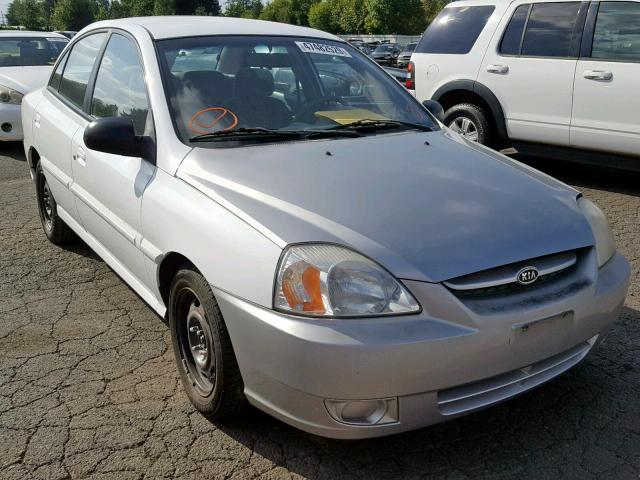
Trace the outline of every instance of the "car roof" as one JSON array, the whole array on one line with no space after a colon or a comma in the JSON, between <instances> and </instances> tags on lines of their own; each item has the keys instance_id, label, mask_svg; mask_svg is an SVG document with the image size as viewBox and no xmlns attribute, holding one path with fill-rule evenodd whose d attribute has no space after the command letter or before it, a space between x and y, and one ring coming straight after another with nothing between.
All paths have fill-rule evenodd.
<instances>
[{"instance_id":1,"label":"car roof","mask_svg":"<svg viewBox=\"0 0 640 480\"><path fill-rule=\"evenodd\" d=\"M69 39L65 36L55 32L32 31L16 30L0 30L0 37L48 37L63 38L67 40Z\"/></svg>"},{"instance_id":2,"label":"car roof","mask_svg":"<svg viewBox=\"0 0 640 480\"><path fill-rule=\"evenodd\" d=\"M334 35L315 29L274 22L258 20L211 16L155 16L153 17L137 17L103 21L92 24L89 29L109 27L126 29L133 24L141 26L147 30L154 39L162 39L214 35L260 35L312 37L343 41Z\"/></svg>"}]
</instances>

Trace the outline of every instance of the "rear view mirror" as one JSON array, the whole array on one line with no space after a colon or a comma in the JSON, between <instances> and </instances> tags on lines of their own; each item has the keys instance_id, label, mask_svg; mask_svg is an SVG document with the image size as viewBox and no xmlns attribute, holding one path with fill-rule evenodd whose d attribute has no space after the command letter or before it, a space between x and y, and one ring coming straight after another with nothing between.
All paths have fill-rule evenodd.
<instances>
[{"instance_id":1,"label":"rear view mirror","mask_svg":"<svg viewBox=\"0 0 640 480\"><path fill-rule=\"evenodd\" d=\"M442 106L439 102L432 100L428 99L423 101L423 105L436 119L442 123L444 123L444 111Z\"/></svg>"},{"instance_id":2,"label":"rear view mirror","mask_svg":"<svg viewBox=\"0 0 640 480\"><path fill-rule=\"evenodd\" d=\"M142 157L142 143L141 138L136 136L133 121L130 117L111 117L97 119L91 122L84 131L84 143L89 149L112 154L135 157Z\"/></svg>"}]
</instances>

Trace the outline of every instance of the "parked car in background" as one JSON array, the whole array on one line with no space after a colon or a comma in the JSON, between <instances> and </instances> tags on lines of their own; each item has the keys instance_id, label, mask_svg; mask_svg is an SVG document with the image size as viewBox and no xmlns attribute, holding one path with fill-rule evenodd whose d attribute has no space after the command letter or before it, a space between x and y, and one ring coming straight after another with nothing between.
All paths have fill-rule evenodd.
<instances>
[{"instance_id":1,"label":"parked car in background","mask_svg":"<svg viewBox=\"0 0 640 480\"><path fill-rule=\"evenodd\" d=\"M373 52L372 51L371 57L379 64L385 66L390 66L395 64L395 60L401 50L397 44L384 43L377 46Z\"/></svg>"},{"instance_id":2,"label":"parked car in background","mask_svg":"<svg viewBox=\"0 0 640 480\"><path fill-rule=\"evenodd\" d=\"M72 39L77 33L76 31L55 31L55 33L58 33L68 38L68 39Z\"/></svg>"},{"instance_id":3,"label":"parked car in background","mask_svg":"<svg viewBox=\"0 0 640 480\"><path fill-rule=\"evenodd\" d=\"M498 146L512 144L520 151L558 157L608 163L615 166L640 169L640 122L638 118L640 103L640 3L636 0L588 2L568 1L529 1L495 2L488 0L464 0L450 3L429 26L412 57L416 93L418 100L435 99L445 107L445 124L466 137L484 144Z\"/></svg>"},{"instance_id":4,"label":"parked car in background","mask_svg":"<svg viewBox=\"0 0 640 480\"><path fill-rule=\"evenodd\" d=\"M580 362L607 334L625 297L630 277L629 263L617 251L604 213L575 189L441 127L435 116L443 113L436 102L419 103L407 90L354 48L329 33L280 23L217 17L146 17L98 22L79 32L58 62L47 86L24 97L25 146L44 232L51 242L63 243L78 234L169 324L178 371L187 394L196 409L215 421L238 414L247 402L300 429L334 438L362 438L392 434L451 419L510 398L551 379Z\"/></svg>"},{"instance_id":5,"label":"parked car in background","mask_svg":"<svg viewBox=\"0 0 640 480\"><path fill-rule=\"evenodd\" d=\"M412 54L416 47L418 43L410 43L401 49L396 59L395 64L396 68L406 68L410 62Z\"/></svg>"},{"instance_id":6,"label":"parked car in background","mask_svg":"<svg viewBox=\"0 0 640 480\"><path fill-rule=\"evenodd\" d=\"M51 73L52 67L58 56L68 42L67 37L54 33L19 31L0 31L0 141L18 141L23 139L23 131L21 121L21 103L24 95L33 90L45 85Z\"/></svg>"}]
</instances>

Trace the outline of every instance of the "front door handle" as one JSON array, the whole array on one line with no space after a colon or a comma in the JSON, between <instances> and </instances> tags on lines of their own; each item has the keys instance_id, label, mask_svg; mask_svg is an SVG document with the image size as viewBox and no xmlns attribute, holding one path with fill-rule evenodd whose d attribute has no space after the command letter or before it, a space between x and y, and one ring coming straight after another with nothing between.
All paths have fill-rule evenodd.
<instances>
[{"instance_id":1,"label":"front door handle","mask_svg":"<svg viewBox=\"0 0 640 480\"><path fill-rule=\"evenodd\" d=\"M79 147L76 152L76 153L73 158L81 165L84 166L86 165L86 157L84 149L80 147Z\"/></svg>"},{"instance_id":2,"label":"front door handle","mask_svg":"<svg viewBox=\"0 0 640 480\"><path fill-rule=\"evenodd\" d=\"M487 67L487 72L491 73L502 74L506 74L509 72L509 68L507 65L503 65L489 64Z\"/></svg>"},{"instance_id":3,"label":"front door handle","mask_svg":"<svg viewBox=\"0 0 640 480\"><path fill-rule=\"evenodd\" d=\"M611 71L592 70L588 70L583 72L583 77L586 79L600 81L608 81L612 80L613 76Z\"/></svg>"}]
</instances>

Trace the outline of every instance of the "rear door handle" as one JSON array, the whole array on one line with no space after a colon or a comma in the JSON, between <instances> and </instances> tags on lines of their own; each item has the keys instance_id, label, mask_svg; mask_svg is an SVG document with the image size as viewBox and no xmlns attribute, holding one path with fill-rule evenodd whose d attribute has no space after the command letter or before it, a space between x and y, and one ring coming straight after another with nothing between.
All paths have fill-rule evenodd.
<instances>
[{"instance_id":1,"label":"rear door handle","mask_svg":"<svg viewBox=\"0 0 640 480\"><path fill-rule=\"evenodd\" d=\"M503 65L489 64L486 69L489 73L503 74L507 74L509 72L509 68L507 65Z\"/></svg>"},{"instance_id":2,"label":"rear door handle","mask_svg":"<svg viewBox=\"0 0 640 480\"><path fill-rule=\"evenodd\" d=\"M84 166L86 165L86 158L85 151L80 147L79 147L76 152L76 153L73 158L81 165Z\"/></svg>"},{"instance_id":3,"label":"rear door handle","mask_svg":"<svg viewBox=\"0 0 640 480\"><path fill-rule=\"evenodd\" d=\"M583 76L585 79L594 80L604 81L608 81L612 80L613 76L611 71L592 70L584 71Z\"/></svg>"},{"instance_id":4,"label":"rear door handle","mask_svg":"<svg viewBox=\"0 0 640 480\"><path fill-rule=\"evenodd\" d=\"M40 115L41 114L37 113L34 115L34 119L33 123L36 128L39 128L40 126Z\"/></svg>"}]
</instances>

